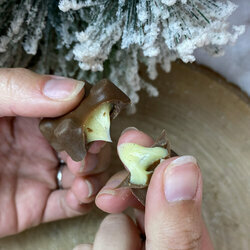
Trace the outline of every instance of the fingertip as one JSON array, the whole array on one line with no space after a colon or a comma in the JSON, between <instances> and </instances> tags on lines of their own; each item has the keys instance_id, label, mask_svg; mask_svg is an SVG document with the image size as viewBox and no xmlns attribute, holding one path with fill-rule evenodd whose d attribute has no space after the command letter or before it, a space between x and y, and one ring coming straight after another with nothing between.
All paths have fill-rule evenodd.
<instances>
[{"instance_id":1,"label":"fingertip","mask_svg":"<svg viewBox=\"0 0 250 250\"><path fill-rule=\"evenodd\" d=\"M147 193L146 202L146 206L150 212L153 207L155 208L155 204L166 204L166 202L168 202L166 195L166 177L167 179L166 174L169 170L174 161L181 158L182 157L172 157L163 161L158 165L154 171L150 181ZM199 185L197 191L198 197L199 202L201 199L202 187L201 178L199 178ZM172 183L173 189L178 187L177 183ZM184 175L183 178L185 180L185 172L181 173ZM200 172L199 168L198 171Z\"/></svg>"},{"instance_id":2,"label":"fingertip","mask_svg":"<svg viewBox=\"0 0 250 250\"><path fill-rule=\"evenodd\" d=\"M84 203L89 203L94 200L93 199L92 195L94 194L94 189L93 185L90 180L84 178L78 177L76 177L72 185L71 189L75 196L79 204Z\"/></svg>"},{"instance_id":3,"label":"fingertip","mask_svg":"<svg viewBox=\"0 0 250 250\"><path fill-rule=\"evenodd\" d=\"M194 199L200 202L202 193L202 178L200 168L198 167L197 160L192 156L181 156L169 158L163 161L158 165L153 174L150 182L147 197L152 194L152 198L154 199L163 194L164 194L164 199L168 202L173 202L183 200L190 200ZM158 195L153 195L154 192ZM193 192L190 194L187 192Z\"/></svg>"},{"instance_id":4,"label":"fingertip","mask_svg":"<svg viewBox=\"0 0 250 250\"><path fill-rule=\"evenodd\" d=\"M118 146L124 143L135 143L145 147L153 146L151 145L155 142L154 141L150 136L143 132L136 129L130 129L122 133L120 137L118 142Z\"/></svg>"},{"instance_id":5,"label":"fingertip","mask_svg":"<svg viewBox=\"0 0 250 250\"><path fill-rule=\"evenodd\" d=\"M170 248L176 248L181 249L185 247L195 249L200 245L201 239L202 222L201 211L201 202L202 184L200 170L194 157L188 156L183 156L181 157L176 157L163 161L155 170L151 179L148 189L146 201L145 216L145 229L147 236L147 247L155 247L158 249L164 249L167 245ZM162 238L162 242L158 242L159 234ZM181 238L178 242L177 238Z\"/></svg>"},{"instance_id":6,"label":"fingertip","mask_svg":"<svg viewBox=\"0 0 250 250\"><path fill-rule=\"evenodd\" d=\"M94 243L94 249L108 249L112 250L123 249L132 249L137 250L141 249L141 243L139 231L135 225L131 218L124 214L113 214L105 217L100 226L96 235Z\"/></svg>"},{"instance_id":7,"label":"fingertip","mask_svg":"<svg viewBox=\"0 0 250 250\"><path fill-rule=\"evenodd\" d=\"M154 185L153 184L153 182L162 181L162 177L164 173L164 172L166 169L171 163L173 161L179 157L172 157L161 161L160 163L155 169L151 178L150 182L150 186ZM152 180L157 180L155 181Z\"/></svg>"},{"instance_id":8,"label":"fingertip","mask_svg":"<svg viewBox=\"0 0 250 250\"><path fill-rule=\"evenodd\" d=\"M107 143L106 141L95 141L92 143L91 144L88 151L89 153L96 154L101 153L99 152L103 149L101 148L104 148Z\"/></svg>"},{"instance_id":9,"label":"fingertip","mask_svg":"<svg viewBox=\"0 0 250 250\"><path fill-rule=\"evenodd\" d=\"M84 161L85 160L77 162L73 160L72 159L69 155L67 155L66 160L67 165L72 174L76 176L81 176L83 175Z\"/></svg>"},{"instance_id":10,"label":"fingertip","mask_svg":"<svg viewBox=\"0 0 250 250\"><path fill-rule=\"evenodd\" d=\"M83 213L85 213L89 211L92 207L92 205L90 204L83 204L80 202L79 201L77 197L72 190L68 190L67 195L66 193L65 201L67 205L67 206L72 210L68 212L71 213L79 213L79 215ZM68 217L72 217L70 214Z\"/></svg>"},{"instance_id":11,"label":"fingertip","mask_svg":"<svg viewBox=\"0 0 250 250\"><path fill-rule=\"evenodd\" d=\"M111 177L105 185L98 194L95 201L97 206L98 207L102 210L109 213L121 212L122 211L127 207L128 199L129 199L131 195L131 191L127 188L118 188L119 186L125 178L128 172L124 171L120 171Z\"/></svg>"},{"instance_id":12,"label":"fingertip","mask_svg":"<svg viewBox=\"0 0 250 250\"><path fill-rule=\"evenodd\" d=\"M119 213L123 211L130 206L131 202L131 199L133 199L133 195L129 189L123 189L117 190L105 189L107 190L102 190L97 196L95 202L97 207L104 211L104 212L111 213Z\"/></svg>"},{"instance_id":13,"label":"fingertip","mask_svg":"<svg viewBox=\"0 0 250 250\"><path fill-rule=\"evenodd\" d=\"M106 173L101 173L101 174L84 177L79 177L81 176L76 177L71 187L71 189L76 197L79 203L82 204L87 204L92 203L95 199L95 197L98 192L102 187L107 180L108 176Z\"/></svg>"}]
</instances>

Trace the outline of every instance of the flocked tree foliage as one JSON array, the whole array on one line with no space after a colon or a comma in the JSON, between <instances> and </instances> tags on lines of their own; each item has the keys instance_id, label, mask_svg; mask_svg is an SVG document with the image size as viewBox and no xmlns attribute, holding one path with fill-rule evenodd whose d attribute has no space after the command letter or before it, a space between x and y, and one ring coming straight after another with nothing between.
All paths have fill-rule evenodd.
<instances>
[{"instance_id":1,"label":"flocked tree foliage","mask_svg":"<svg viewBox=\"0 0 250 250\"><path fill-rule=\"evenodd\" d=\"M115 83L124 91L129 94L134 103L138 102L137 91L143 88L152 96L158 96L157 89L142 79L138 73L140 63L146 64L148 71L148 76L154 80L157 76L156 64L160 64L163 70L170 71L170 62L179 58L185 62L191 62L195 60L193 53L196 48L203 47L214 54L220 53L222 46L230 42L235 42L238 36L244 32L244 26L230 27L226 20L236 8L234 4L226 0L104 0L0 0L0 67L14 67L18 66L30 68L42 73L51 73L88 80L93 82L102 77L107 77Z\"/></svg>"}]
</instances>

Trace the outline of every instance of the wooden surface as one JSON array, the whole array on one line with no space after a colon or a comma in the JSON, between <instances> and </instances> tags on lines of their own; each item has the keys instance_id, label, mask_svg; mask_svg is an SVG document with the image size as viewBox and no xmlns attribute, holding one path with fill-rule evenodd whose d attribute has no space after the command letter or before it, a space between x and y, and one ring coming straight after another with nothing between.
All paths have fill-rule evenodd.
<instances>
[{"instance_id":1,"label":"wooden surface","mask_svg":"<svg viewBox=\"0 0 250 250\"><path fill-rule=\"evenodd\" d=\"M173 149L180 154L191 154L197 157L202 170L204 181L204 200L203 205L204 217L206 221L216 249L222 250L235 249L245 250L250 249L250 150L250 112L249 99L234 91L228 86L222 78L206 69L195 65L186 65L176 62L170 74L161 73L155 82L160 92L160 98L149 98L145 93L141 93L141 101L136 115L128 116L124 115L115 121L113 127L113 137L117 138L123 128L133 125L155 137L163 128L167 130ZM0 249L17 250L40 250L67 250L80 243L87 243L92 242L95 231L104 215L96 210L86 216L48 224L42 225L17 235L0 240ZM117 158L112 165L119 166Z\"/></svg>"}]
</instances>

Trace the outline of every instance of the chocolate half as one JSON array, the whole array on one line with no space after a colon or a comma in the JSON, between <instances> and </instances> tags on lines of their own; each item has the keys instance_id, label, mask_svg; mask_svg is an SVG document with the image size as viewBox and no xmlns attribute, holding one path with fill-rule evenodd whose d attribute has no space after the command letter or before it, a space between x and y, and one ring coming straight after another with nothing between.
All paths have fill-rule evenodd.
<instances>
[{"instance_id":1,"label":"chocolate half","mask_svg":"<svg viewBox=\"0 0 250 250\"><path fill-rule=\"evenodd\" d=\"M86 122L93 111L95 110L101 105L105 103L110 103L112 106L110 113L110 120L114 119L120 112L120 111L131 102L128 96L112 83L105 79L103 79L93 86L85 81L85 95L79 106L72 111L62 116L54 118L45 118L41 121L39 126L40 130L44 136L49 142L54 149L59 152L66 151L74 161L81 161L85 156L88 149L89 144L87 143L86 136L84 131Z\"/></svg>"},{"instance_id":2,"label":"chocolate half","mask_svg":"<svg viewBox=\"0 0 250 250\"><path fill-rule=\"evenodd\" d=\"M128 171L128 174L118 188L123 187L130 187L133 194L138 200L141 204L145 206L146 197L148 185L136 185L130 182L131 175ZM156 147L161 147L167 149L168 153L168 155L163 159L165 159L178 155L173 151L171 151L170 146L170 144L166 134L166 132L167 131L163 130L158 138L151 148ZM153 172L160 162L162 160L158 160L155 162L147 168L147 171L151 171Z\"/></svg>"}]
</instances>

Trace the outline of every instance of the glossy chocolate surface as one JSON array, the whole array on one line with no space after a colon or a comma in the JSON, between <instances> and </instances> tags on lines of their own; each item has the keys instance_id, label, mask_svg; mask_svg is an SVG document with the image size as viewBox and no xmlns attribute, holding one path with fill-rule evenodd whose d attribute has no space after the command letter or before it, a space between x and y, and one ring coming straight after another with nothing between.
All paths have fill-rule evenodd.
<instances>
[{"instance_id":1,"label":"glossy chocolate surface","mask_svg":"<svg viewBox=\"0 0 250 250\"><path fill-rule=\"evenodd\" d=\"M54 149L59 152L66 151L74 161L81 161L85 156L88 149L88 145L86 142L86 137L84 133L84 124L87 119L93 110L94 110L100 105L104 103L112 103L112 109L110 115L111 120L115 118L119 114L122 109L130 103L130 100L127 95L122 92L121 90L108 80L105 79L100 81L96 84L92 86L89 83L85 82L85 94L83 99L79 105L72 111L62 116L54 118L45 118L41 121L39 126L41 131L44 136L49 142Z\"/></svg>"}]
</instances>

